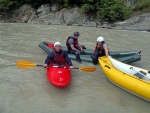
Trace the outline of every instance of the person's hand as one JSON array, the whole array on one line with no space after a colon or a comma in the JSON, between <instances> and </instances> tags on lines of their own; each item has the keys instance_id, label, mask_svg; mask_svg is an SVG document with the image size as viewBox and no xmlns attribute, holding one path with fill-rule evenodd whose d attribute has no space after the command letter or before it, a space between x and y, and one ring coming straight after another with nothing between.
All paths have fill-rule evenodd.
<instances>
[{"instance_id":1,"label":"person's hand","mask_svg":"<svg viewBox=\"0 0 150 113\"><path fill-rule=\"evenodd\" d=\"M49 66L47 64L43 64L43 67L46 68Z\"/></svg>"},{"instance_id":2,"label":"person's hand","mask_svg":"<svg viewBox=\"0 0 150 113\"><path fill-rule=\"evenodd\" d=\"M83 48L81 52L85 54L85 50L84 52Z\"/></svg>"},{"instance_id":3,"label":"person's hand","mask_svg":"<svg viewBox=\"0 0 150 113\"><path fill-rule=\"evenodd\" d=\"M70 66L70 69L73 69L73 66Z\"/></svg>"},{"instance_id":4,"label":"person's hand","mask_svg":"<svg viewBox=\"0 0 150 113\"><path fill-rule=\"evenodd\" d=\"M92 55L94 55L95 51L94 52L93 50Z\"/></svg>"},{"instance_id":5,"label":"person's hand","mask_svg":"<svg viewBox=\"0 0 150 113\"><path fill-rule=\"evenodd\" d=\"M78 49L78 53L80 54L81 53Z\"/></svg>"},{"instance_id":6,"label":"person's hand","mask_svg":"<svg viewBox=\"0 0 150 113\"><path fill-rule=\"evenodd\" d=\"M81 46L80 50L83 52L83 50Z\"/></svg>"}]
</instances>

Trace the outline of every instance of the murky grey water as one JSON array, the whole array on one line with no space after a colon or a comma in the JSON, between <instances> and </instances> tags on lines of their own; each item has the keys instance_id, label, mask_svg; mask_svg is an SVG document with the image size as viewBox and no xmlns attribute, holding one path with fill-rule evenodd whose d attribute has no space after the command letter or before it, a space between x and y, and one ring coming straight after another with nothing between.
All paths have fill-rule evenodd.
<instances>
[{"instance_id":1,"label":"murky grey water","mask_svg":"<svg viewBox=\"0 0 150 113\"><path fill-rule=\"evenodd\" d=\"M111 50L121 51L122 50L142 50L142 60L139 62L133 64L150 70L150 33L144 32L123 31L102 29L96 28L92 28L73 26L55 26L22 24L12 24L0 23L0 113L66 113L130 113L150 113L150 103L135 96L115 86L109 82L98 65L96 65L97 69L94 73L88 73L77 70L72 70L72 81L69 87L63 89L59 89L51 85L47 80L45 73L45 69L36 67L37 68L28 69L26 70L18 69L15 64L16 60L20 59L27 60L37 63L42 64L44 61L47 54L37 46L42 41L51 41L49 42L61 41L64 46L67 36L71 35L75 31L79 31L81 34L80 40L86 47L93 48L95 44L96 38L100 35L104 36ZM85 66L94 66L89 63L78 64L77 62L73 62L75 67L76 66L80 67Z\"/></svg>"}]
</instances>

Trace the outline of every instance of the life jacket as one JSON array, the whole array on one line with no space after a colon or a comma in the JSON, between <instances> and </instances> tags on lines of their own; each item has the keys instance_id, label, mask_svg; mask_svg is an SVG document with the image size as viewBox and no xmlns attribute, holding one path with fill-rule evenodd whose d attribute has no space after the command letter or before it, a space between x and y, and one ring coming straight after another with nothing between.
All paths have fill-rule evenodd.
<instances>
[{"instance_id":1,"label":"life jacket","mask_svg":"<svg viewBox=\"0 0 150 113\"><path fill-rule=\"evenodd\" d=\"M54 57L50 64L52 65L50 66L55 65L62 66L62 65L66 66L67 64L66 60L64 56L64 53L61 49L60 54L60 55L57 54L55 50L52 52L54 53Z\"/></svg>"},{"instance_id":2,"label":"life jacket","mask_svg":"<svg viewBox=\"0 0 150 113\"><path fill-rule=\"evenodd\" d=\"M69 43L68 42L69 39L73 39L74 43L73 42L74 47L78 49L77 45L78 47L78 39L75 38L71 36L70 36L67 38L66 45L68 49L68 53L69 52L71 51L71 47Z\"/></svg>"},{"instance_id":3,"label":"life jacket","mask_svg":"<svg viewBox=\"0 0 150 113\"><path fill-rule=\"evenodd\" d=\"M105 56L106 54L105 53L105 49L104 51L103 45L107 43L103 42L102 43L101 45L96 44L96 49L98 52L100 56Z\"/></svg>"}]
</instances>

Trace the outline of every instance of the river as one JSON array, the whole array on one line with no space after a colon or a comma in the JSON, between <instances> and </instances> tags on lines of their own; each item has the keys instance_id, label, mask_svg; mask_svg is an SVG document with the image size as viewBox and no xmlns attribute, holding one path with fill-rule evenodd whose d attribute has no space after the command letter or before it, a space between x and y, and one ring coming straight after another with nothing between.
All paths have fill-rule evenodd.
<instances>
[{"instance_id":1,"label":"river","mask_svg":"<svg viewBox=\"0 0 150 113\"><path fill-rule=\"evenodd\" d=\"M97 70L92 73L83 72L79 70L72 70L72 80L70 85L64 89L60 89L53 86L49 83L46 77L44 68L38 67L33 68L29 69L18 69L16 65L16 61L20 59L27 60L34 62L38 64L43 64L47 54L37 46L42 41L48 41L53 42L60 41L64 46L65 41L68 36L73 34L74 31L79 31L81 35L79 41L83 44L88 48L94 48L95 43L98 36L103 36L108 45L110 50L119 51L125 50L138 51L142 50L142 60L138 62L131 64L133 65L142 67L150 70L150 33L146 32L129 31L115 30L95 28L91 27L71 26L50 25L30 24L4 23L0 23L0 113L150 113L150 103L131 94L119 88L111 83L106 77L99 66L99 65L96 66ZM80 64L74 61L73 62L74 66L78 67L87 66L95 66L92 64L84 62Z\"/></svg>"}]
</instances>

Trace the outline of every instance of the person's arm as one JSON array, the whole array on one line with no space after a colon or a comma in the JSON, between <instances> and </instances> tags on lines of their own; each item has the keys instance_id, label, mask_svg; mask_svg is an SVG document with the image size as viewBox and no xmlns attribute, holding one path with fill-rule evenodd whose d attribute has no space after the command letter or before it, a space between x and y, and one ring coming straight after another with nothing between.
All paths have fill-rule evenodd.
<instances>
[{"instance_id":1,"label":"person's arm","mask_svg":"<svg viewBox=\"0 0 150 113\"><path fill-rule=\"evenodd\" d=\"M52 59L54 56L53 52L51 53L47 56L47 57L45 61L45 64L42 66L46 68L50 63Z\"/></svg>"},{"instance_id":2,"label":"person's arm","mask_svg":"<svg viewBox=\"0 0 150 113\"><path fill-rule=\"evenodd\" d=\"M73 46L75 45L70 45L72 50L78 51L80 54L80 51Z\"/></svg>"},{"instance_id":3,"label":"person's arm","mask_svg":"<svg viewBox=\"0 0 150 113\"><path fill-rule=\"evenodd\" d=\"M95 53L96 49L96 47L95 47L92 53L93 55Z\"/></svg>"},{"instance_id":4,"label":"person's arm","mask_svg":"<svg viewBox=\"0 0 150 113\"><path fill-rule=\"evenodd\" d=\"M78 46L79 46L81 51L83 51L83 50L80 44L79 43L78 41Z\"/></svg>"},{"instance_id":5,"label":"person's arm","mask_svg":"<svg viewBox=\"0 0 150 113\"><path fill-rule=\"evenodd\" d=\"M68 53L64 52L64 56L67 62L70 67L74 67L73 66L71 59L68 57Z\"/></svg>"},{"instance_id":6,"label":"person's arm","mask_svg":"<svg viewBox=\"0 0 150 113\"><path fill-rule=\"evenodd\" d=\"M105 55L108 56L109 54L108 46L105 44L104 43L103 47L105 51Z\"/></svg>"},{"instance_id":7,"label":"person's arm","mask_svg":"<svg viewBox=\"0 0 150 113\"><path fill-rule=\"evenodd\" d=\"M108 56L109 54L108 55L108 51L109 53L108 48L104 48L105 52L105 55Z\"/></svg>"}]
</instances>

